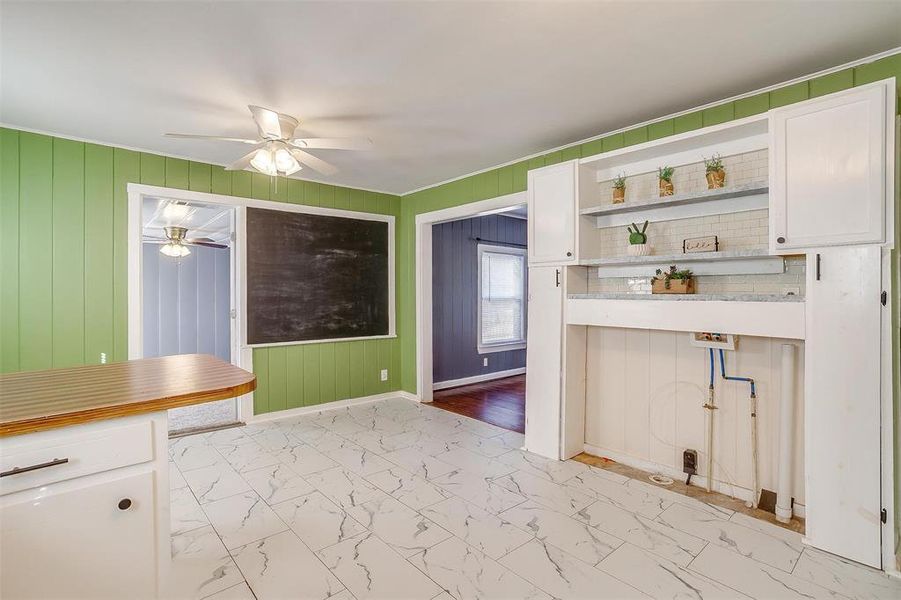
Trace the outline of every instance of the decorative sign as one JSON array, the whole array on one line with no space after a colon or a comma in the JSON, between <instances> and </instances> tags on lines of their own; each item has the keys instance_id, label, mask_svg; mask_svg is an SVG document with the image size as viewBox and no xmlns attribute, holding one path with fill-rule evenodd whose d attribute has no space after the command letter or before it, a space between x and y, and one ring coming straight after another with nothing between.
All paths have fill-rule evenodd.
<instances>
[{"instance_id":1,"label":"decorative sign","mask_svg":"<svg viewBox=\"0 0 901 600\"><path fill-rule=\"evenodd\" d=\"M715 252L718 250L718 239L716 235L709 236L694 238L690 238L683 240L683 253L692 253Z\"/></svg>"}]
</instances>

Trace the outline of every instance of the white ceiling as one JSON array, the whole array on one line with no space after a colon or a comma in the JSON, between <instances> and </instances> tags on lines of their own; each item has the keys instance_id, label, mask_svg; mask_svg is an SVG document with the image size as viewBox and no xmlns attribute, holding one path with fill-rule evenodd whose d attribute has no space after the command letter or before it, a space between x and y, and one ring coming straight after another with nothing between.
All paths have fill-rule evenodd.
<instances>
[{"instance_id":1,"label":"white ceiling","mask_svg":"<svg viewBox=\"0 0 901 600\"><path fill-rule=\"evenodd\" d=\"M166 238L164 228L170 226L187 227L187 238L208 238L217 243L229 245L232 228L232 208L225 208L221 206L179 202L167 199L146 197L143 202L142 211L142 234L145 240L162 240Z\"/></svg>"},{"instance_id":2,"label":"white ceiling","mask_svg":"<svg viewBox=\"0 0 901 600\"><path fill-rule=\"evenodd\" d=\"M376 148L367 152L318 151L319 156L338 165L342 171L328 179L303 170L303 177L377 190L404 192L634 123L782 81L901 45L901 2L497 2L277 2L137 2L53 3L3 1L0 11L0 121L8 125L227 165L245 152L243 145L167 139L161 135L168 131L252 137L256 132L245 105L255 103L301 117L303 133L312 136L365 136L373 139Z\"/></svg>"}]
</instances>

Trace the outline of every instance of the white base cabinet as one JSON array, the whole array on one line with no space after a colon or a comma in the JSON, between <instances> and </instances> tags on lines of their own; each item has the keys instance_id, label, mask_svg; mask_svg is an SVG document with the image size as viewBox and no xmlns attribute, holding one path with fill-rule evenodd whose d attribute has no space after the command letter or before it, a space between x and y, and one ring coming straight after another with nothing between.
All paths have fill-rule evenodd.
<instances>
[{"instance_id":1,"label":"white base cabinet","mask_svg":"<svg viewBox=\"0 0 901 600\"><path fill-rule=\"evenodd\" d=\"M876 568L881 568L881 538L883 525L881 521L881 350L882 312L887 310L881 303L881 247L872 245L861 247L823 248L812 250L807 259L807 286L805 372L805 446L806 542L813 546Z\"/></svg>"},{"instance_id":2,"label":"white base cabinet","mask_svg":"<svg viewBox=\"0 0 901 600\"><path fill-rule=\"evenodd\" d=\"M68 427L0 439L0 547L0 596L5 600L65 598L70 599L134 599L157 598L168 575L170 556L166 412L160 412ZM11 472L28 467L39 467L27 472Z\"/></svg>"}]
</instances>

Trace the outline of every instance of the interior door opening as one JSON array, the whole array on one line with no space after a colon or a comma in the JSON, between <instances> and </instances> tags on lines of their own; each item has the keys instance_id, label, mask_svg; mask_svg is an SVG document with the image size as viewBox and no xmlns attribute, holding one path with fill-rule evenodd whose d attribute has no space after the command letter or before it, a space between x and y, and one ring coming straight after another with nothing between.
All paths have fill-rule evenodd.
<instances>
[{"instance_id":1,"label":"interior door opening","mask_svg":"<svg viewBox=\"0 0 901 600\"><path fill-rule=\"evenodd\" d=\"M525 388L528 269L527 264L527 211L524 205L500 212L432 224L432 397L434 406L521 433L525 431Z\"/></svg>"},{"instance_id":2,"label":"interior door opening","mask_svg":"<svg viewBox=\"0 0 901 600\"><path fill-rule=\"evenodd\" d=\"M143 337L143 358L180 354L200 353L213 355L225 361L234 363L236 358L233 320L235 283L234 252L235 208L231 207L148 197L144 197L142 207L142 268L141 272ZM234 398L169 410L169 435L225 427L239 422L238 400Z\"/></svg>"}]
</instances>

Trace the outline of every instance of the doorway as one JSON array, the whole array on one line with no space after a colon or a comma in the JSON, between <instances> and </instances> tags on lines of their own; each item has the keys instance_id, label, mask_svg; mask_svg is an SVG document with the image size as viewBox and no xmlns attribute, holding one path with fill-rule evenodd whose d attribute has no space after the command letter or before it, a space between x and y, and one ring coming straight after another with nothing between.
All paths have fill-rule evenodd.
<instances>
[{"instance_id":1,"label":"doorway","mask_svg":"<svg viewBox=\"0 0 901 600\"><path fill-rule=\"evenodd\" d=\"M417 216L417 279L420 283L417 292L420 377L418 389L422 401L433 401L434 406L521 433L525 427L525 375L527 306L527 212L524 192Z\"/></svg>"},{"instance_id":2,"label":"doorway","mask_svg":"<svg viewBox=\"0 0 901 600\"><path fill-rule=\"evenodd\" d=\"M232 323L234 304L234 257L235 207L146 196L141 202L141 315L143 332L141 354L145 358L181 354L199 353L213 355L227 362L234 362L234 330ZM170 435L220 428L240 422L236 398L168 410Z\"/></svg>"}]
</instances>

